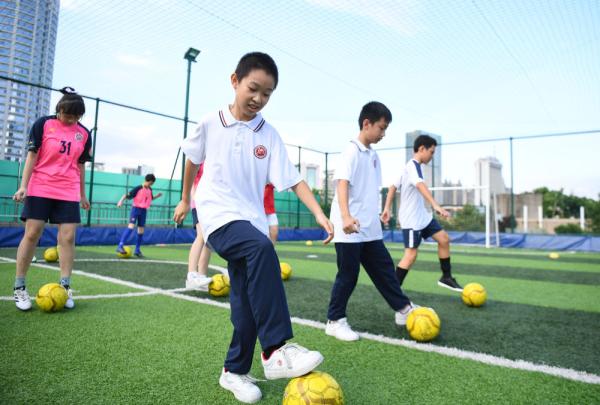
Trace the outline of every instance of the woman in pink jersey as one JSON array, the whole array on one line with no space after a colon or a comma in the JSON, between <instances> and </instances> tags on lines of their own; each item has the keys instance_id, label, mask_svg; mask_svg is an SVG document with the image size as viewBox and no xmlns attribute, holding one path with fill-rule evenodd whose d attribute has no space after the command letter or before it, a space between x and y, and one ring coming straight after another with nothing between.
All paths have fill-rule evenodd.
<instances>
[{"instance_id":1,"label":"woman in pink jersey","mask_svg":"<svg viewBox=\"0 0 600 405\"><path fill-rule=\"evenodd\" d=\"M193 225L196 230L196 237L190 249L188 261L188 272L186 280L186 288L202 291L208 291L208 285L212 280L208 275L208 267L211 255L211 251L205 243L200 225L198 221L198 217L195 204L195 198L192 198L191 205L193 221ZM194 196L199 182L203 173L203 164L201 164L193 184L190 195Z\"/></svg>"},{"instance_id":2,"label":"woman in pink jersey","mask_svg":"<svg viewBox=\"0 0 600 405\"><path fill-rule=\"evenodd\" d=\"M18 247L14 296L17 308L24 311L31 309L31 301L26 289L25 280L34 252L46 222L58 224L58 245L60 249L60 265L61 273L60 284L69 292L65 308L74 308L70 280L73 264L76 228L80 221L80 204L83 209L89 209L90 205L85 193L85 174L84 165L86 161L91 161L91 137L89 132L79 121L85 112L85 105L82 97L69 87L61 89L63 96L56 105L56 115L39 118L33 125L29 134L28 153L22 177L21 186L12 198L18 202L24 201L24 207L21 218L25 223L24 235Z\"/></svg>"}]
</instances>

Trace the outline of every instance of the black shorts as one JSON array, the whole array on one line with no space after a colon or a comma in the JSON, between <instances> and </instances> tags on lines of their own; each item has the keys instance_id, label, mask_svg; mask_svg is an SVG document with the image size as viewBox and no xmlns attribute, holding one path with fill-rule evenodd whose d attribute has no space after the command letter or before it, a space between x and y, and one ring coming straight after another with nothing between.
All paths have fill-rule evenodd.
<instances>
[{"instance_id":1,"label":"black shorts","mask_svg":"<svg viewBox=\"0 0 600 405\"><path fill-rule=\"evenodd\" d=\"M192 208L192 211L193 227L196 228L196 226L199 222L198 219L197 212L196 208Z\"/></svg>"},{"instance_id":2,"label":"black shorts","mask_svg":"<svg viewBox=\"0 0 600 405\"><path fill-rule=\"evenodd\" d=\"M80 202L67 201L49 198L32 196L26 196L24 203L24 207L20 219L25 222L28 219L33 219L40 220L54 224L71 223L81 223L80 212Z\"/></svg>"},{"instance_id":3,"label":"black shorts","mask_svg":"<svg viewBox=\"0 0 600 405\"><path fill-rule=\"evenodd\" d=\"M433 218L428 225L423 229L419 230L409 229L402 229L403 234L404 246L407 248L418 248L422 240L428 238L432 236L443 229L441 225Z\"/></svg>"}]
</instances>

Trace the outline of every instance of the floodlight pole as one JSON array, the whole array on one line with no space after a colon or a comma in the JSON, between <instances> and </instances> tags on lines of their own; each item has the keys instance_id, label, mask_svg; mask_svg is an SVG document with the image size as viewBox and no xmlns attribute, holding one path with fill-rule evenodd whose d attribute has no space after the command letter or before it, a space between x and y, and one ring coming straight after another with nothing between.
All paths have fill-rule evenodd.
<instances>
[{"instance_id":1,"label":"floodlight pole","mask_svg":"<svg viewBox=\"0 0 600 405\"><path fill-rule=\"evenodd\" d=\"M516 220L515 215L514 192L514 182L513 159L513 138L511 137L509 138L510 150L510 166L511 188L511 195L510 206L511 214L510 221L511 233L515 233L515 224Z\"/></svg>"},{"instance_id":2,"label":"floodlight pole","mask_svg":"<svg viewBox=\"0 0 600 405\"><path fill-rule=\"evenodd\" d=\"M184 126L183 139L185 140L187 136L187 131L189 116L188 118L189 104L190 81L191 77L191 68L192 62L196 62L196 58L200 53L200 51L193 48L189 48L183 57L188 61L187 68L186 93L185 103ZM183 199L183 184L185 172L185 161L186 163L185 155L182 150L182 162L181 181L181 185L180 189L181 199Z\"/></svg>"}]
</instances>

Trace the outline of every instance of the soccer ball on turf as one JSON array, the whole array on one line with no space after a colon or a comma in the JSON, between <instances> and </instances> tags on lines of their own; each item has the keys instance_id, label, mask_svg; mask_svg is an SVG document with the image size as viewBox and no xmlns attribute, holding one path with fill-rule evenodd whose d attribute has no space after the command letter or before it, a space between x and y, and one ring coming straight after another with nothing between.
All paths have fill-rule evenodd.
<instances>
[{"instance_id":1,"label":"soccer ball on turf","mask_svg":"<svg viewBox=\"0 0 600 405\"><path fill-rule=\"evenodd\" d=\"M230 286L229 278L222 274L217 274L212 276L212 280L208 286L209 293L213 296L219 297L223 296L227 296L229 294Z\"/></svg>"},{"instance_id":2,"label":"soccer ball on turf","mask_svg":"<svg viewBox=\"0 0 600 405\"><path fill-rule=\"evenodd\" d=\"M485 289L481 284L477 283L468 283L463 289L461 296L463 301L467 306L478 307L482 306L486 301L487 297L487 293Z\"/></svg>"},{"instance_id":3,"label":"soccer ball on turf","mask_svg":"<svg viewBox=\"0 0 600 405\"><path fill-rule=\"evenodd\" d=\"M311 246L313 245L313 241L311 240L307 240L306 242L306 246Z\"/></svg>"},{"instance_id":4,"label":"soccer ball on turf","mask_svg":"<svg viewBox=\"0 0 600 405\"><path fill-rule=\"evenodd\" d=\"M289 382L285 389L283 397L283 405L303 405L320 404L343 405L344 401L343 393L337 381L330 375L326 373L318 371L314 371L308 374L294 378Z\"/></svg>"},{"instance_id":5,"label":"soccer ball on turf","mask_svg":"<svg viewBox=\"0 0 600 405\"><path fill-rule=\"evenodd\" d=\"M56 247L52 247L47 249L44 251L44 260L47 262L55 262L59 259L58 251Z\"/></svg>"},{"instance_id":6,"label":"soccer ball on turf","mask_svg":"<svg viewBox=\"0 0 600 405\"><path fill-rule=\"evenodd\" d=\"M50 283L41 287L36 296L35 299L37 305L43 312L55 312L61 310L64 306L68 298L68 295L66 289L58 283Z\"/></svg>"},{"instance_id":7,"label":"soccer ball on turf","mask_svg":"<svg viewBox=\"0 0 600 405\"><path fill-rule=\"evenodd\" d=\"M121 253L117 252L117 256L120 258L130 258L132 255L132 251L131 247L127 246L122 247L125 251L125 253Z\"/></svg>"},{"instance_id":8,"label":"soccer ball on turf","mask_svg":"<svg viewBox=\"0 0 600 405\"><path fill-rule=\"evenodd\" d=\"M557 252L552 252L549 254L549 258L554 260L559 259L560 256L559 255Z\"/></svg>"},{"instance_id":9,"label":"soccer ball on turf","mask_svg":"<svg viewBox=\"0 0 600 405\"><path fill-rule=\"evenodd\" d=\"M286 280L290 278L292 273L292 270L291 265L287 264L289 263L281 262L280 265L281 272L281 276L282 280Z\"/></svg>"},{"instance_id":10,"label":"soccer ball on turf","mask_svg":"<svg viewBox=\"0 0 600 405\"><path fill-rule=\"evenodd\" d=\"M437 314L432 308L424 307L418 307L410 312L407 318L406 327L411 337L415 340L421 342L426 342L432 340L439 335L441 325L441 321Z\"/></svg>"}]
</instances>

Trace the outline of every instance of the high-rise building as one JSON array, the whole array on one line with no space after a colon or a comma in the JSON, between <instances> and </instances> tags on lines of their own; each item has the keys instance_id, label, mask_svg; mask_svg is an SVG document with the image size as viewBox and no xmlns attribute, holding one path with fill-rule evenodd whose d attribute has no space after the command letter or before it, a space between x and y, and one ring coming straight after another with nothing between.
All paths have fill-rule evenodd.
<instances>
[{"instance_id":1,"label":"high-rise building","mask_svg":"<svg viewBox=\"0 0 600 405\"><path fill-rule=\"evenodd\" d=\"M416 130L406 134L406 156L405 163L412 158L414 153L413 148L414 142L417 137L421 135L426 135L430 136L436 140L438 144L435 153L431 162L426 165L422 165L423 173L426 185L430 188L433 187L439 187L443 184L442 175L442 140L441 136L420 130ZM434 198L439 198L442 194L435 190L433 193Z\"/></svg>"},{"instance_id":2,"label":"high-rise building","mask_svg":"<svg viewBox=\"0 0 600 405\"><path fill-rule=\"evenodd\" d=\"M480 190L476 190L475 195L475 203L483 205L487 204L489 196L495 194L497 195L506 193L507 191L502 175L502 163L496 158L491 156L478 159L475 163L475 185L485 187L489 187L489 194L485 193Z\"/></svg>"},{"instance_id":3,"label":"high-rise building","mask_svg":"<svg viewBox=\"0 0 600 405\"><path fill-rule=\"evenodd\" d=\"M0 75L51 87L58 22L59 0L0 0ZM36 119L49 113L50 91L6 80L0 79L0 160L19 160L24 158L29 128Z\"/></svg>"}]
</instances>

